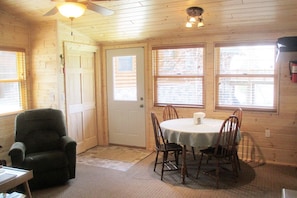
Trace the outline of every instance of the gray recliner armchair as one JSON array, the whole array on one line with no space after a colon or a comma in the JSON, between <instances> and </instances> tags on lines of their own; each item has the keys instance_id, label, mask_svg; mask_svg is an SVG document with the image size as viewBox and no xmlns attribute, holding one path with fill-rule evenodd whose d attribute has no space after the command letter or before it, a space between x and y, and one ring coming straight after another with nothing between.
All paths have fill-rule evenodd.
<instances>
[{"instance_id":1,"label":"gray recliner armchair","mask_svg":"<svg viewBox=\"0 0 297 198\"><path fill-rule=\"evenodd\" d=\"M34 189L39 188L62 184L72 178L75 178L76 166L76 142L67 136L65 122L63 114L60 110L54 109L34 109L18 114L15 120L15 142L11 147L9 153L13 167L26 169L29 170L33 170L33 179L29 181L30 187Z\"/></svg>"}]
</instances>

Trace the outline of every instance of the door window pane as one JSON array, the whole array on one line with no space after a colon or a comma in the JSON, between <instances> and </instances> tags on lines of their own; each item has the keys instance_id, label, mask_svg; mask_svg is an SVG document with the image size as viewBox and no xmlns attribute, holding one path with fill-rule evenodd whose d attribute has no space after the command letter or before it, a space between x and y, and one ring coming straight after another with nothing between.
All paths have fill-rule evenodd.
<instances>
[{"instance_id":1,"label":"door window pane","mask_svg":"<svg viewBox=\"0 0 297 198\"><path fill-rule=\"evenodd\" d=\"M113 57L113 82L114 100L123 101L137 101L137 77L136 56L115 56L117 57Z\"/></svg>"}]
</instances>

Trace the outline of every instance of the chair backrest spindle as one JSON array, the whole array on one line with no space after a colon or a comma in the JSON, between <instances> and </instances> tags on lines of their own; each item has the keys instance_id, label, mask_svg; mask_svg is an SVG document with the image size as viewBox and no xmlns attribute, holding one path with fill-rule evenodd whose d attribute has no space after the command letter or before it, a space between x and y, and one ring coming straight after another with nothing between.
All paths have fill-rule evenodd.
<instances>
[{"instance_id":1,"label":"chair backrest spindle","mask_svg":"<svg viewBox=\"0 0 297 198\"><path fill-rule=\"evenodd\" d=\"M163 118L164 122L166 120L174 119L178 119L179 117L177 112L174 106L170 105L166 105L163 110Z\"/></svg>"},{"instance_id":2,"label":"chair backrest spindle","mask_svg":"<svg viewBox=\"0 0 297 198\"><path fill-rule=\"evenodd\" d=\"M242 116L243 112L242 108L238 107L240 108L238 108L233 112L233 116L234 114L238 119L238 125L239 129L240 129L242 121Z\"/></svg>"}]
</instances>

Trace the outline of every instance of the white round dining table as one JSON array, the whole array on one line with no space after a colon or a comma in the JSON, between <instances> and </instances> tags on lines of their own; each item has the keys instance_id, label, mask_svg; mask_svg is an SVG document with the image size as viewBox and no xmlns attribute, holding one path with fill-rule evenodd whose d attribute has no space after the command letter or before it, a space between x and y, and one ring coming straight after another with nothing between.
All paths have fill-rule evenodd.
<instances>
[{"instance_id":1,"label":"white round dining table","mask_svg":"<svg viewBox=\"0 0 297 198\"><path fill-rule=\"evenodd\" d=\"M164 138L171 142L183 145L200 148L206 147L214 145L218 135L221 127L224 120L219 119L205 118L201 121L201 124L194 124L193 118L181 118L177 119L174 119L161 122L160 126L162 130Z\"/></svg>"}]
</instances>

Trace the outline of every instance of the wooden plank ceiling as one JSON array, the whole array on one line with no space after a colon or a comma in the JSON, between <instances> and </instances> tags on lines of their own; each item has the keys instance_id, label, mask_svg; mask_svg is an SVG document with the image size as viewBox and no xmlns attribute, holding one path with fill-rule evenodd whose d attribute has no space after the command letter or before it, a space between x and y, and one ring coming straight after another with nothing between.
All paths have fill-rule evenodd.
<instances>
[{"instance_id":1,"label":"wooden plank ceiling","mask_svg":"<svg viewBox=\"0 0 297 198\"><path fill-rule=\"evenodd\" d=\"M215 34L225 34L263 32L270 32L293 31L297 30L297 0L185 0L119 0L117 1L91 1L96 4L114 10L115 14L108 16L103 16L88 9L84 15L76 19L72 23L72 28L77 30L93 39L99 43L142 41L169 37L176 38L198 36L206 34L210 35ZM59 20L67 25L71 26L70 20L62 16L58 13L52 16L42 16L48 11L54 7L56 3L49 0L0 0L0 11L28 20L31 23L48 21L49 20ZM198 6L204 9L203 15L205 26L202 28L185 28L187 16L185 9L192 6Z\"/></svg>"}]
</instances>

